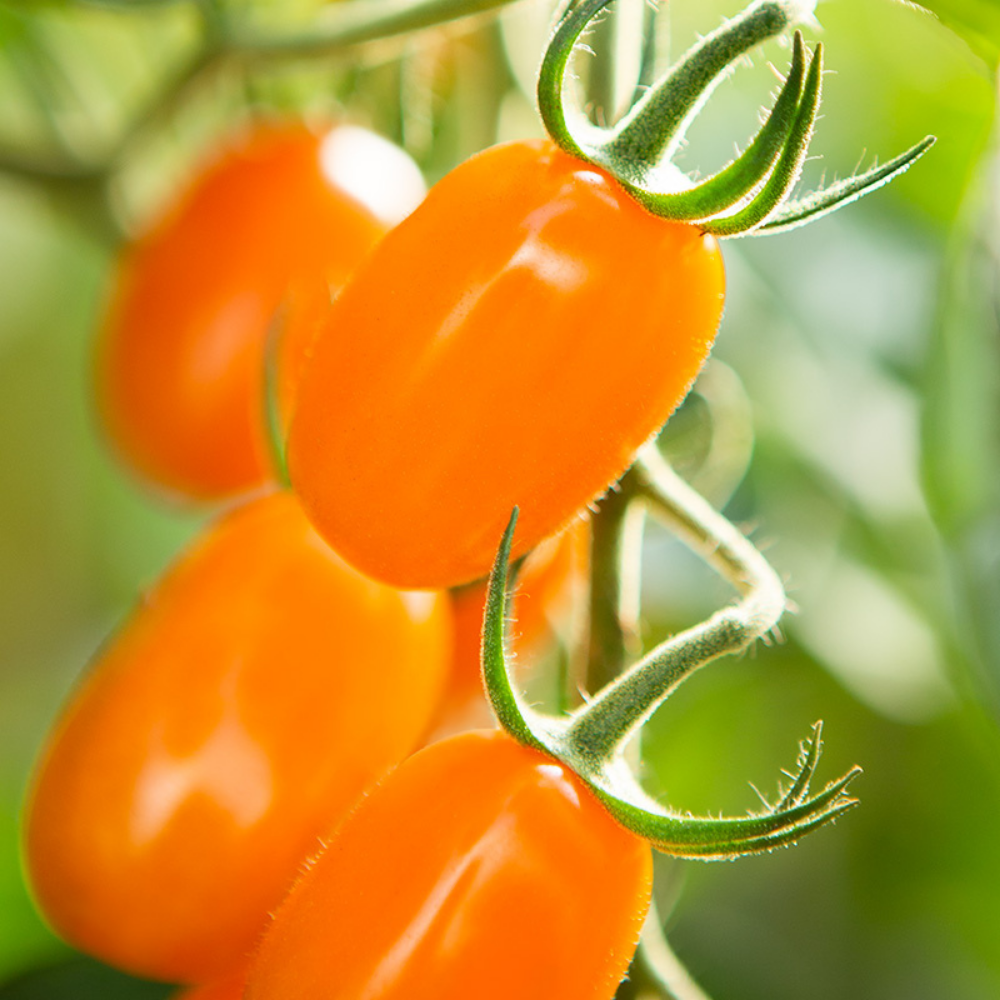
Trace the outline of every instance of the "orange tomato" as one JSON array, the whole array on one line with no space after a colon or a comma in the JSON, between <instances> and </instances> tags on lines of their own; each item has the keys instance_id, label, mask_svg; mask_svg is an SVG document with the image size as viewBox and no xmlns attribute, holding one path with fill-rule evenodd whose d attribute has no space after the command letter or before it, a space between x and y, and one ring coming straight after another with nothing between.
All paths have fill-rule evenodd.
<instances>
[{"instance_id":1,"label":"orange tomato","mask_svg":"<svg viewBox=\"0 0 1000 1000\"><path fill-rule=\"evenodd\" d=\"M521 506L515 558L558 530L627 468L638 448L664 423L688 390L710 349L723 307L723 268L717 242L692 226L662 221L643 210L611 177L540 140L496 146L466 161L442 180L414 213L383 240L332 306L301 383L290 430L288 458L292 482L319 531L360 570L397 586L454 586L486 575L513 506Z\"/></svg>"},{"instance_id":2,"label":"orange tomato","mask_svg":"<svg viewBox=\"0 0 1000 1000\"><path fill-rule=\"evenodd\" d=\"M416 167L403 151L367 130L343 125L319 136L300 125L260 126L219 152L139 240L127 249L118 268L97 351L97 399L103 423L120 456L142 477L172 493L200 500L229 496L273 478L265 415L264 357L268 332L280 304L297 283L339 288L389 227L399 221L423 196L423 182ZM298 368L306 344L294 328L279 351L279 367Z\"/></svg>"},{"instance_id":3,"label":"orange tomato","mask_svg":"<svg viewBox=\"0 0 1000 1000\"><path fill-rule=\"evenodd\" d=\"M409 758L363 801L337 832L276 913L248 975L247 1000L537 1000L609 1000L626 971L649 903L652 869L650 845L618 825L579 780L563 766L497 731L464 734L435 744Z\"/></svg>"},{"instance_id":4,"label":"orange tomato","mask_svg":"<svg viewBox=\"0 0 1000 1000\"><path fill-rule=\"evenodd\" d=\"M205 982L242 969L270 910L279 902L299 866L368 786L418 744L434 713L450 661L450 616L444 595L399 592L364 577L346 565L313 531L292 495L277 493L256 500L220 521L168 572L100 653L58 723L38 767L26 813L26 859L37 902L55 929L77 947L132 973L177 982Z\"/></svg>"}]
</instances>

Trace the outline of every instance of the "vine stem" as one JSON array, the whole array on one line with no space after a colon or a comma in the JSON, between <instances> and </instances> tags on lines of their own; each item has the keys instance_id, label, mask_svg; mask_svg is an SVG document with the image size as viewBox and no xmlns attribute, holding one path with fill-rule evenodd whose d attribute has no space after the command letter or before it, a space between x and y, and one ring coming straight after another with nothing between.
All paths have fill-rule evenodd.
<instances>
[{"instance_id":1,"label":"vine stem","mask_svg":"<svg viewBox=\"0 0 1000 1000\"><path fill-rule=\"evenodd\" d=\"M216 17L204 17L206 38L101 159L87 162L69 158L51 162L36 160L13 151L0 151L0 172L43 182L62 182L82 177L99 182L115 171L138 137L176 111L206 79L230 66L250 66L289 59L321 58L336 55L361 44L403 35L500 8L514 0L349 0L330 9L324 17L306 31L286 32L243 29Z\"/></svg>"},{"instance_id":2,"label":"vine stem","mask_svg":"<svg viewBox=\"0 0 1000 1000\"><path fill-rule=\"evenodd\" d=\"M273 32L257 33L229 31L224 40L227 48L248 60L294 57L327 56L358 44L411 33L465 17L488 12L506 5L514 0L392 0L353 0L330 11L329 16L306 32L282 34Z\"/></svg>"},{"instance_id":3,"label":"vine stem","mask_svg":"<svg viewBox=\"0 0 1000 1000\"><path fill-rule=\"evenodd\" d=\"M641 564L643 510L632 503L634 498L629 490L613 488L599 502L591 522L590 575L586 684L586 691L599 691L623 672L628 654L634 651L637 640L637 593Z\"/></svg>"},{"instance_id":4,"label":"vine stem","mask_svg":"<svg viewBox=\"0 0 1000 1000\"><path fill-rule=\"evenodd\" d=\"M747 538L691 488L667 464L652 447L647 447L622 481L622 489L639 495L657 518L666 523L674 533L735 587L743 598L736 604L715 613L706 621L667 640L627 672L597 693L570 722L564 738L583 755L596 760L609 760L653 712L693 671L723 655L740 651L775 627L787 604L780 578Z\"/></svg>"}]
</instances>

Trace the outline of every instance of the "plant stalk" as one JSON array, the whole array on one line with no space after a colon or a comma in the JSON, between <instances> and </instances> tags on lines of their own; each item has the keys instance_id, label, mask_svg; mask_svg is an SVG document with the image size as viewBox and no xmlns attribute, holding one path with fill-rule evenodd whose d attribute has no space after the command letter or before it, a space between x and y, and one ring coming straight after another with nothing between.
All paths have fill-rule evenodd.
<instances>
[{"instance_id":1,"label":"plant stalk","mask_svg":"<svg viewBox=\"0 0 1000 1000\"><path fill-rule=\"evenodd\" d=\"M733 585L743 597L737 604L715 613L708 620L669 639L596 694L590 702L573 715L564 738L577 754L595 761L612 759L621 747L677 686L698 668L725 654L738 652L774 628L787 604L781 581L765 559L741 533L680 478L653 449L647 448L623 480L624 488L637 491L659 519Z\"/></svg>"}]
</instances>

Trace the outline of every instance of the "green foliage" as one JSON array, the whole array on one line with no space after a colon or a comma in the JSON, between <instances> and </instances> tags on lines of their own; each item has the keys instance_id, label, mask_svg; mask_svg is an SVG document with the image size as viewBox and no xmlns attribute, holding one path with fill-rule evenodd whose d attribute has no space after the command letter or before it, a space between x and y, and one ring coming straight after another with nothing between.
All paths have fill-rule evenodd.
<instances>
[{"instance_id":1,"label":"green foliage","mask_svg":"<svg viewBox=\"0 0 1000 1000\"><path fill-rule=\"evenodd\" d=\"M936 14L946 24L964 38L967 42L994 69L1000 57L1000 9L993 0L921 0L920 5Z\"/></svg>"}]
</instances>

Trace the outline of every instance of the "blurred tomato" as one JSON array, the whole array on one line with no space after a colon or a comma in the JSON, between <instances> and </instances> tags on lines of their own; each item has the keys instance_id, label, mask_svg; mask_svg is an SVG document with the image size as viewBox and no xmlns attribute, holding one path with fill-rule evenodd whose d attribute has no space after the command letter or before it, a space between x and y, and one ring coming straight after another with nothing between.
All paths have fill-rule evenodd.
<instances>
[{"instance_id":1,"label":"blurred tomato","mask_svg":"<svg viewBox=\"0 0 1000 1000\"><path fill-rule=\"evenodd\" d=\"M277 493L248 504L211 527L150 592L98 655L56 726L40 762L26 812L26 860L37 901L54 928L77 947L132 973L177 982L205 982L243 967L270 910L276 906L301 865L373 781L408 754L427 730L446 677L450 657L451 617L444 595L399 592L357 574L313 532L292 495Z\"/></svg>"}]
</instances>

